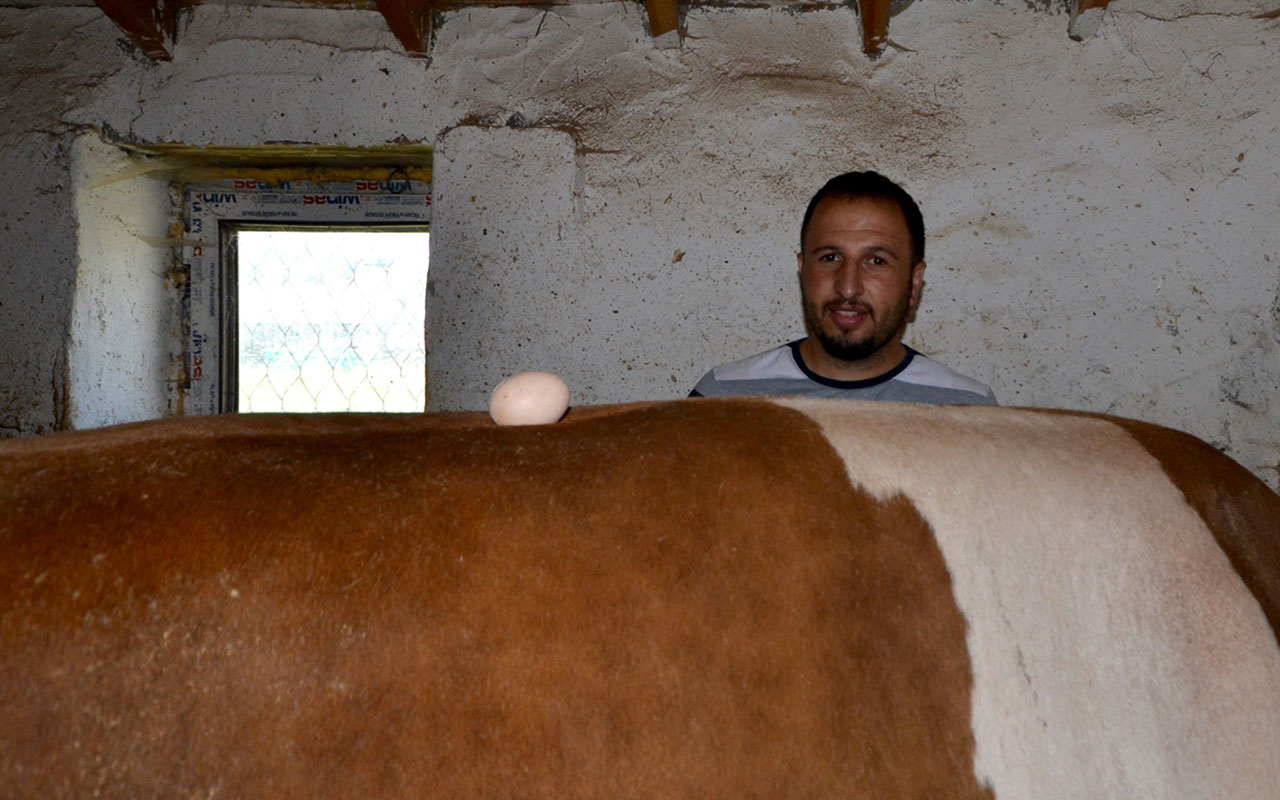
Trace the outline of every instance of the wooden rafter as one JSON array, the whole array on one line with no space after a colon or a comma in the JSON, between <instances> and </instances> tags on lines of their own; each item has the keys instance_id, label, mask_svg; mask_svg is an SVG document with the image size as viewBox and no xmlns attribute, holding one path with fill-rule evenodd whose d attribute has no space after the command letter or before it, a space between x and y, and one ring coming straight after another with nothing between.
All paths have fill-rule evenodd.
<instances>
[{"instance_id":1,"label":"wooden rafter","mask_svg":"<svg viewBox=\"0 0 1280 800\"><path fill-rule=\"evenodd\" d=\"M859 10L863 33L863 49L866 54L873 56L879 55L887 44L890 13L891 0L859 0Z\"/></svg>"},{"instance_id":2,"label":"wooden rafter","mask_svg":"<svg viewBox=\"0 0 1280 800\"><path fill-rule=\"evenodd\" d=\"M651 36L655 39L672 32L677 31L678 23L677 5L676 0L645 0L649 21Z\"/></svg>"},{"instance_id":3,"label":"wooden rafter","mask_svg":"<svg viewBox=\"0 0 1280 800\"><path fill-rule=\"evenodd\" d=\"M373 175L389 181L392 174L428 183L432 180L433 147L412 143L353 148L349 147L298 144L247 146L196 146L176 143L142 144L114 142L116 146L134 155L129 165L117 173L105 176L88 187L92 189L144 174L158 175L183 182L197 182L226 179L252 179L274 185L284 181L304 179L319 183L367 180Z\"/></svg>"},{"instance_id":4,"label":"wooden rafter","mask_svg":"<svg viewBox=\"0 0 1280 800\"><path fill-rule=\"evenodd\" d=\"M1069 37L1078 41L1092 36L1097 32L1104 12L1108 5L1110 0L1070 0Z\"/></svg>"},{"instance_id":5,"label":"wooden rafter","mask_svg":"<svg viewBox=\"0 0 1280 800\"><path fill-rule=\"evenodd\" d=\"M410 55L425 57L429 55L433 16L442 6L437 0L377 0L378 9L384 17L391 31Z\"/></svg>"},{"instance_id":6,"label":"wooden rafter","mask_svg":"<svg viewBox=\"0 0 1280 800\"><path fill-rule=\"evenodd\" d=\"M94 0L98 7L152 60L171 60L174 37L174 18L172 7L164 0Z\"/></svg>"}]
</instances>

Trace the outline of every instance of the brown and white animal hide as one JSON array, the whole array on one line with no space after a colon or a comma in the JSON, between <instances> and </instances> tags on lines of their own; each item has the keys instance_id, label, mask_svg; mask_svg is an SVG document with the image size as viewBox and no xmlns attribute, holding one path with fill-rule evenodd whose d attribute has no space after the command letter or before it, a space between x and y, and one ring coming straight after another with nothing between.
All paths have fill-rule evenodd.
<instances>
[{"instance_id":1,"label":"brown and white animal hide","mask_svg":"<svg viewBox=\"0 0 1280 800\"><path fill-rule=\"evenodd\" d=\"M1129 420L1028 410L759 399L704 400L575 409L558 425L498 428L481 415L236 416L170 420L0 443L0 798L238 798L1280 798L1280 496L1211 447L1181 433Z\"/></svg>"}]
</instances>

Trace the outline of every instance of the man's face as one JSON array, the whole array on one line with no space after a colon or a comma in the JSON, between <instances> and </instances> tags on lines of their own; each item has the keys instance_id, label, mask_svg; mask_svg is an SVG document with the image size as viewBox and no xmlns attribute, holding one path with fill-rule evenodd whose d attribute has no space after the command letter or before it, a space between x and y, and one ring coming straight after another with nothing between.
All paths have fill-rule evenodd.
<instances>
[{"instance_id":1,"label":"man's face","mask_svg":"<svg viewBox=\"0 0 1280 800\"><path fill-rule=\"evenodd\" d=\"M814 209L801 251L797 256L806 329L831 358L841 362L884 361L890 369L905 353L900 343L910 312L918 302L923 283L925 263L912 264L911 238L904 216L895 203L876 199L849 199L828 196Z\"/></svg>"}]
</instances>

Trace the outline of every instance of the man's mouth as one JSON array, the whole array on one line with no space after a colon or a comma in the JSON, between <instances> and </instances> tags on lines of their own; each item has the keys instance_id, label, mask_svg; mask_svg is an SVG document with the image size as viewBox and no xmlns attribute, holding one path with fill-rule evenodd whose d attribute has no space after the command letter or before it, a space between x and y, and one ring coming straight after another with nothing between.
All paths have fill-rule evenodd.
<instances>
[{"instance_id":1,"label":"man's mouth","mask_svg":"<svg viewBox=\"0 0 1280 800\"><path fill-rule=\"evenodd\" d=\"M869 315L868 310L864 307L832 306L828 306L829 313L836 326L843 330L850 330L858 326Z\"/></svg>"}]
</instances>

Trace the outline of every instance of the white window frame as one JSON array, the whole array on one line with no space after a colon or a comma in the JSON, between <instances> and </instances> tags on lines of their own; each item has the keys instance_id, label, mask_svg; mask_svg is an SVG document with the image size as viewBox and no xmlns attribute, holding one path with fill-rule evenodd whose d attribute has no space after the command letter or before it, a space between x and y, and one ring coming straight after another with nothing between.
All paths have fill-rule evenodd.
<instances>
[{"instance_id":1,"label":"white window frame","mask_svg":"<svg viewBox=\"0 0 1280 800\"><path fill-rule=\"evenodd\" d=\"M357 180L352 182L316 184L286 181L273 186L254 179L237 179L186 186L184 193L184 220L186 231L183 258L188 277L182 301L186 350L186 379L183 384L182 413L193 415L217 414L234 409L235 400L228 398L235 337L229 304L234 302L234 259L227 244L233 223L367 227L372 229L393 224L429 225L431 214L430 184L415 179Z\"/></svg>"}]
</instances>

